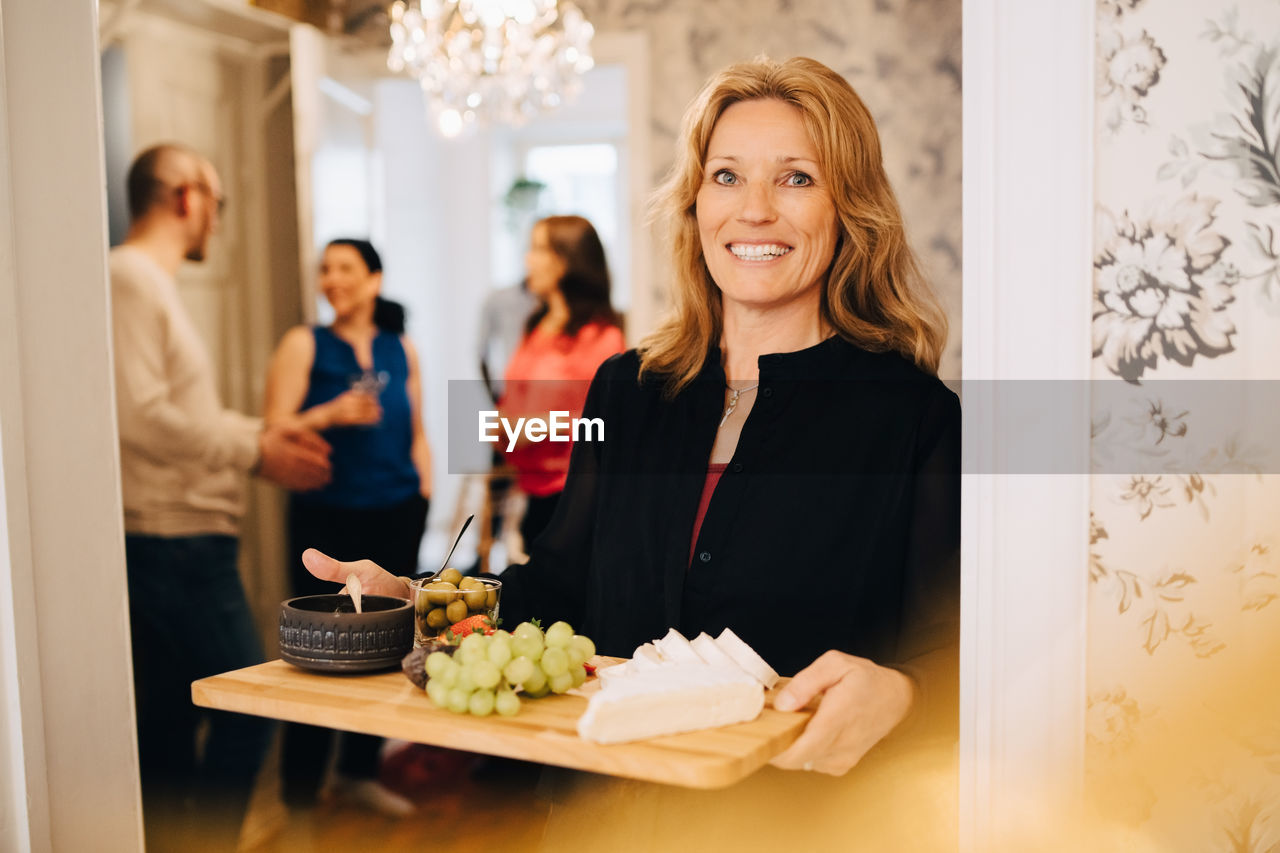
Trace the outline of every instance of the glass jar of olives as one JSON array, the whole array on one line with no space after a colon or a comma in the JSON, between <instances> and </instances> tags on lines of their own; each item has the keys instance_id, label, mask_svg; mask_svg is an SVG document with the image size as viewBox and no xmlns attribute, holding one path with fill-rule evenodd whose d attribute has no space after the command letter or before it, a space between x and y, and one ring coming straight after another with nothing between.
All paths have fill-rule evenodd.
<instances>
[{"instance_id":1,"label":"glass jar of olives","mask_svg":"<svg viewBox=\"0 0 1280 853\"><path fill-rule=\"evenodd\" d=\"M436 575L413 580L410 585L414 607L415 645L422 646L434 639L451 626L475 616L483 616L495 623L498 617L501 582L495 579L464 576L456 569L447 568Z\"/></svg>"}]
</instances>

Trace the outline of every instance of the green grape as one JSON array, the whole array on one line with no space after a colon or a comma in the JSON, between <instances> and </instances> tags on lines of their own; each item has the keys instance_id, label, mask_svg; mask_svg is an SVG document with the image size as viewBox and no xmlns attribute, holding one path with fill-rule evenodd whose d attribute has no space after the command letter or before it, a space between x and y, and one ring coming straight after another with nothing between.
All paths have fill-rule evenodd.
<instances>
[{"instance_id":1,"label":"green grape","mask_svg":"<svg viewBox=\"0 0 1280 853\"><path fill-rule=\"evenodd\" d=\"M478 686L475 680L475 664L468 664L460 667L455 683L451 686L455 688L459 688L469 693L474 690Z\"/></svg>"},{"instance_id":2,"label":"green grape","mask_svg":"<svg viewBox=\"0 0 1280 853\"><path fill-rule=\"evenodd\" d=\"M486 716L493 712L495 705L495 695L493 691L488 689L479 689L472 693L468 701L468 709L473 716Z\"/></svg>"},{"instance_id":3,"label":"green grape","mask_svg":"<svg viewBox=\"0 0 1280 853\"><path fill-rule=\"evenodd\" d=\"M486 659L477 662L471 666L471 675L476 686L481 689L490 691L497 686L502 677L502 673L498 666Z\"/></svg>"},{"instance_id":4,"label":"green grape","mask_svg":"<svg viewBox=\"0 0 1280 853\"><path fill-rule=\"evenodd\" d=\"M545 644L550 647L556 647L563 648L569 645L575 632L570 624L561 620L551 625L545 632Z\"/></svg>"},{"instance_id":5,"label":"green grape","mask_svg":"<svg viewBox=\"0 0 1280 853\"><path fill-rule=\"evenodd\" d=\"M449 690L449 687L440 678L431 678L426 685L426 691L429 698L435 705L442 708L446 707Z\"/></svg>"},{"instance_id":6,"label":"green grape","mask_svg":"<svg viewBox=\"0 0 1280 853\"><path fill-rule=\"evenodd\" d=\"M570 667L579 666L585 662L586 658L583 654L580 646L572 643L564 649L569 662Z\"/></svg>"},{"instance_id":7,"label":"green grape","mask_svg":"<svg viewBox=\"0 0 1280 853\"><path fill-rule=\"evenodd\" d=\"M444 652L437 651L430 654L426 657L425 664L425 672L429 678L437 678L441 676L444 670L452 661L451 656Z\"/></svg>"},{"instance_id":8,"label":"green grape","mask_svg":"<svg viewBox=\"0 0 1280 853\"><path fill-rule=\"evenodd\" d=\"M469 707L469 701L472 691L464 690L459 687L453 687L448 691L446 706L449 711L460 714L466 713Z\"/></svg>"},{"instance_id":9,"label":"green grape","mask_svg":"<svg viewBox=\"0 0 1280 853\"><path fill-rule=\"evenodd\" d=\"M570 666L569 672L572 677L573 686L577 687L584 683L586 679L586 673L585 668L580 664Z\"/></svg>"},{"instance_id":10,"label":"green grape","mask_svg":"<svg viewBox=\"0 0 1280 853\"><path fill-rule=\"evenodd\" d=\"M524 656L535 662L542 656L544 645L541 635L516 634L511 642L511 649L513 656Z\"/></svg>"},{"instance_id":11,"label":"green grape","mask_svg":"<svg viewBox=\"0 0 1280 853\"><path fill-rule=\"evenodd\" d=\"M513 657L511 643L508 639L500 639L495 637L490 639L487 650L487 659L492 663L500 668L505 666Z\"/></svg>"},{"instance_id":12,"label":"green grape","mask_svg":"<svg viewBox=\"0 0 1280 853\"><path fill-rule=\"evenodd\" d=\"M552 693L563 694L573 687L573 680L572 676L567 669L566 670L548 678L548 685Z\"/></svg>"},{"instance_id":13,"label":"green grape","mask_svg":"<svg viewBox=\"0 0 1280 853\"><path fill-rule=\"evenodd\" d=\"M473 645L469 647L459 647L453 656L454 660L461 665L465 666L470 665L486 657L485 652Z\"/></svg>"},{"instance_id":14,"label":"green grape","mask_svg":"<svg viewBox=\"0 0 1280 853\"><path fill-rule=\"evenodd\" d=\"M542 698L550 693L550 687L544 675L539 687L535 689L531 689L526 685L523 687L525 694L534 699Z\"/></svg>"},{"instance_id":15,"label":"green grape","mask_svg":"<svg viewBox=\"0 0 1280 853\"><path fill-rule=\"evenodd\" d=\"M459 646L459 652L470 650L474 650L473 654L478 654L485 651L488 638L481 633L472 633L463 638Z\"/></svg>"},{"instance_id":16,"label":"green grape","mask_svg":"<svg viewBox=\"0 0 1280 853\"><path fill-rule=\"evenodd\" d=\"M540 669L535 667L531 676L521 683L524 690L532 695L545 695L546 690L547 678L546 674Z\"/></svg>"},{"instance_id":17,"label":"green grape","mask_svg":"<svg viewBox=\"0 0 1280 853\"><path fill-rule=\"evenodd\" d=\"M492 639L503 638L510 640L514 636L508 631L500 628L495 630L491 636Z\"/></svg>"},{"instance_id":18,"label":"green grape","mask_svg":"<svg viewBox=\"0 0 1280 853\"><path fill-rule=\"evenodd\" d=\"M522 684L532 676L536 669L534 662L523 656L513 658L505 667L503 673L509 683L514 684Z\"/></svg>"},{"instance_id":19,"label":"green grape","mask_svg":"<svg viewBox=\"0 0 1280 853\"><path fill-rule=\"evenodd\" d=\"M526 621L517 625L513 632L516 636L533 634L535 633L541 635L542 631L539 627L531 622Z\"/></svg>"},{"instance_id":20,"label":"green grape","mask_svg":"<svg viewBox=\"0 0 1280 853\"><path fill-rule=\"evenodd\" d=\"M450 658L447 663L440 665L442 670L439 676L432 679L440 681L444 687L453 687L457 682L461 667L458 662Z\"/></svg>"},{"instance_id":21,"label":"green grape","mask_svg":"<svg viewBox=\"0 0 1280 853\"><path fill-rule=\"evenodd\" d=\"M568 656L563 648L551 647L545 650L540 661L540 666L549 678L566 672L569 666Z\"/></svg>"},{"instance_id":22,"label":"green grape","mask_svg":"<svg viewBox=\"0 0 1280 853\"><path fill-rule=\"evenodd\" d=\"M584 660L588 660L596 654L596 648L594 643L591 639L584 635L575 634L572 638L571 645L581 649Z\"/></svg>"},{"instance_id":23,"label":"green grape","mask_svg":"<svg viewBox=\"0 0 1280 853\"><path fill-rule=\"evenodd\" d=\"M519 698L514 690L504 688L497 691L495 698L495 709L500 716L512 716L519 712L520 704Z\"/></svg>"}]
</instances>

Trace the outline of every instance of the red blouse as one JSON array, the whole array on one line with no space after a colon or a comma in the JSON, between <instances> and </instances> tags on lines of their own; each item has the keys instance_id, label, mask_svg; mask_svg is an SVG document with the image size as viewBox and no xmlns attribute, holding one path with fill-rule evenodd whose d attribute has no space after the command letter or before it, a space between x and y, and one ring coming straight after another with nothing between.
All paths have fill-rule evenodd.
<instances>
[{"instance_id":1,"label":"red blouse","mask_svg":"<svg viewBox=\"0 0 1280 853\"><path fill-rule=\"evenodd\" d=\"M625 349L623 334L617 326L592 323L585 326L574 336L551 335L536 329L525 337L511 359L505 372L504 393L499 405L505 418L530 417L547 418L550 411L567 411L569 419L581 416L590 382L602 362ZM545 439L539 442L525 442L506 454L509 462L516 468L518 485L527 495L543 497L558 493L564 486L573 442L555 442Z\"/></svg>"}]
</instances>

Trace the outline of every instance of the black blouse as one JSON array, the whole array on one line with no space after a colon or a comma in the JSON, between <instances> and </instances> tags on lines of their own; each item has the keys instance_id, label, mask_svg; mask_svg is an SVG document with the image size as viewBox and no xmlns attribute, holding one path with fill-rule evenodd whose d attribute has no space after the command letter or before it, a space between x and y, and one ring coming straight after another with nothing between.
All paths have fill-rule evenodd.
<instances>
[{"instance_id":1,"label":"black blouse","mask_svg":"<svg viewBox=\"0 0 1280 853\"><path fill-rule=\"evenodd\" d=\"M549 527L532 545L530 562L504 571L501 616L509 628L525 618L564 619L595 640L601 654L624 656L675 626L689 638L730 627L785 676L794 673L833 648L912 674L932 703L954 708L959 607L959 401L951 390L896 354L868 352L836 336L803 351L760 356L758 396L743 426L737 448L711 499L690 563L688 559L693 524L724 402L725 376L716 352L693 384L669 401L657 379L637 382L639 358L632 350L603 363L590 387L583 416L603 418L606 440L575 445L567 483Z\"/></svg>"}]
</instances>

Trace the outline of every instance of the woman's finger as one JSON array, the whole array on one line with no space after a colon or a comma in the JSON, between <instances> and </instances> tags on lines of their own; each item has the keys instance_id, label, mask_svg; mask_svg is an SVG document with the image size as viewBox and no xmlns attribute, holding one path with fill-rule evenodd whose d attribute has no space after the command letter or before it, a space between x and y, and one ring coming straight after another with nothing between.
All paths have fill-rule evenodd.
<instances>
[{"instance_id":1,"label":"woman's finger","mask_svg":"<svg viewBox=\"0 0 1280 853\"><path fill-rule=\"evenodd\" d=\"M349 574L356 574L362 582L365 594L372 594L403 598L408 597L408 589L399 578L391 574L372 561L364 560L346 562L337 560L313 548L303 551L302 560L304 565L314 577L344 585Z\"/></svg>"},{"instance_id":2,"label":"woman's finger","mask_svg":"<svg viewBox=\"0 0 1280 853\"><path fill-rule=\"evenodd\" d=\"M850 668L850 661L855 660L850 656L833 650L824 653L811 664L799 672L775 698L774 703L775 710L792 711L803 707L840 680Z\"/></svg>"},{"instance_id":3,"label":"woman's finger","mask_svg":"<svg viewBox=\"0 0 1280 853\"><path fill-rule=\"evenodd\" d=\"M336 583L343 583L348 572L344 570L345 564L313 548L309 548L304 551L301 558L304 565L312 575L322 580L332 581Z\"/></svg>"}]
</instances>

